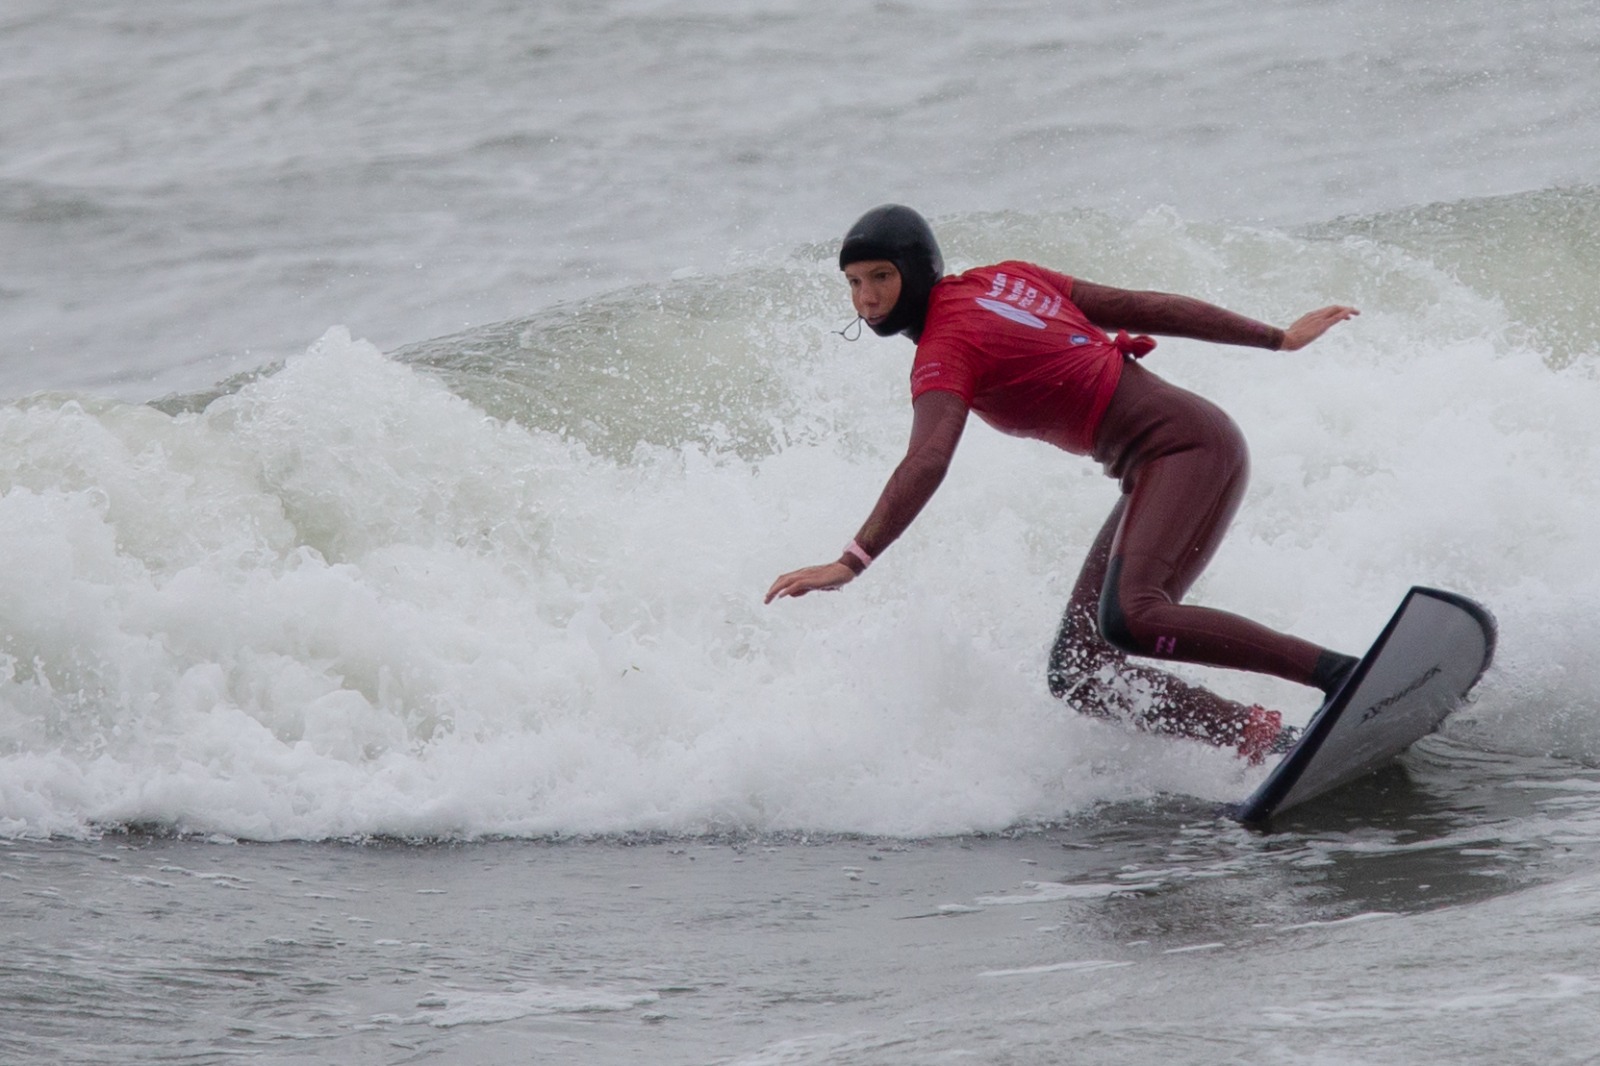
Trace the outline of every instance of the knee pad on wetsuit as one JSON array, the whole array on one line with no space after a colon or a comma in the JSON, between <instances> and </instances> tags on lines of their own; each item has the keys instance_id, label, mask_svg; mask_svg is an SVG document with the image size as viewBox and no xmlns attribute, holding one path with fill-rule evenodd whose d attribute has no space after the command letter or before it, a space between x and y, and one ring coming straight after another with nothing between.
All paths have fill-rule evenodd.
<instances>
[{"instance_id":1,"label":"knee pad on wetsuit","mask_svg":"<svg viewBox=\"0 0 1600 1066\"><path fill-rule=\"evenodd\" d=\"M1103 639L1117 649L1132 654L1146 654L1145 649L1133 633L1123 609L1119 589L1122 566L1122 558L1116 557L1110 561L1099 601L1097 621L1099 632Z\"/></svg>"}]
</instances>

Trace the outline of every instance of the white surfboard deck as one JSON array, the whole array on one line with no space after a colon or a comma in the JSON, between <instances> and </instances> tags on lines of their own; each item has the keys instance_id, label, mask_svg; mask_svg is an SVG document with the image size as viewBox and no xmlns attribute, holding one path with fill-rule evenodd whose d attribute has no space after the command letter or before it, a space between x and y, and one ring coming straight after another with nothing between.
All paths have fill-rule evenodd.
<instances>
[{"instance_id":1,"label":"white surfboard deck","mask_svg":"<svg viewBox=\"0 0 1600 1066\"><path fill-rule=\"evenodd\" d=\"M1250 798L1229 813L1248 826L1267 827L1273 818L1363 776L1389 762L1417 740L1437 730L1447 716L1458 707L1492 661L1496 636L1495 621L1487 610L1465 597L1431 588L1413 587L1371 649L1367 652L1342 688L1317 712L1297 742Z\"/></svg>"}]
</instances>

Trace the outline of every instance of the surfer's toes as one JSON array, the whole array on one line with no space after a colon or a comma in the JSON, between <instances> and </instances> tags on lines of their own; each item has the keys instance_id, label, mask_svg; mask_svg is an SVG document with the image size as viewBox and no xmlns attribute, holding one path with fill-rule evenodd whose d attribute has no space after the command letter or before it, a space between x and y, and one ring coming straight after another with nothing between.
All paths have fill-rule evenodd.
<instances>
[{"instance_id":1,"label":"surfer's toes","mask_svg":"<svg viewBox=\"0 0 1600 1066\"><path fill-rule=\"evenodd\" d=\"M1254 704L1249 710L1249 715L1240 730L1240 738L1237 751L1252 765L1258 765L1270 754L1283 754L1291 748L1298 737L1300 731L1292 726L1283 726L1281 713Z\"/></svg>"}]
</instances>

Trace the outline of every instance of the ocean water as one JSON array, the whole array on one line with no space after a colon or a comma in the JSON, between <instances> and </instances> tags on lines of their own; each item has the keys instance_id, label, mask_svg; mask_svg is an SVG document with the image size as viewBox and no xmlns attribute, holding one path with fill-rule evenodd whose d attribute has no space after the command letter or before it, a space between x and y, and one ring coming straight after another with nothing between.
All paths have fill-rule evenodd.
<instances>
[{"instance_id":1,"label":"ocean water","mask_svg":"<svg viewBox=\"0 0 1600 1066\"><path fill-rule=\"evenodd\" d=\"M1069 14L1047 4L427 3L11 4L0 16L0 610L0 1060L14 1063L193 1061L830 1063L1033 1062L1588 1062L1600 1031L1600 666L1596 662L1600 425L1600 10L1592 3L1090 3ZM1294 355L1163 341L1146 365L1226 406L1252 441L1253 483L1232 535L1193 595L1341 649L1364 649L1412 583L1460 590L1496 613L1500 654L1472 703L1392 768L1266 837L1217 817L1264 775L1222 752L1078 717L1044 690L1044 657L1081 556L1116 494L1093 464L973 427L934 503L868 576L841 593L763 606L773 576L832 556L862 520L906 440L908 343L836 336L851 314L833 259L841 231L869 205L909 201L933 218L952 268L1020 256L1101 282L1188 292L1278 324L1331 301L1363 314ZM1304 721L1312 696L1275 680L1190 668L1186 676Z\"/></svg>"}]
</instances>

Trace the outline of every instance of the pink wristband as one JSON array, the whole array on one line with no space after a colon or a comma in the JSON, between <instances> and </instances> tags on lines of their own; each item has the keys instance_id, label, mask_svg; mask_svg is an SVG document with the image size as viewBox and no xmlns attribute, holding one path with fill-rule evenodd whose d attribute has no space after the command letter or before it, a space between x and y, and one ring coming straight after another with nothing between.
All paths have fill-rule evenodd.
<instances>
[{"instance_id":1,"label":"pink wristband","mask_svg":"<svg viewBox=\"0 0 1600 1066\"><path fill-rule=\"evenodd\" d=\"M862 548L857 541L853 540L845 547L844 552L857 558L862 564L863 570L869 567L873 561L873 557Z\"/></svg>"}]
</instances>

